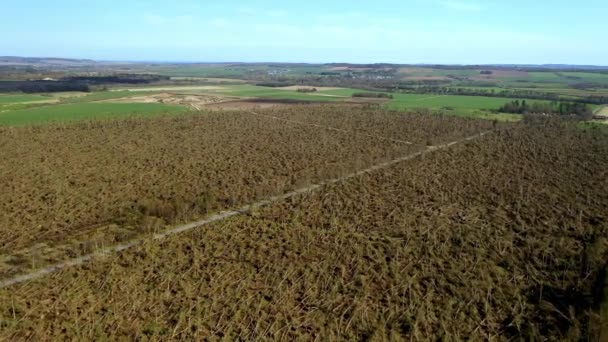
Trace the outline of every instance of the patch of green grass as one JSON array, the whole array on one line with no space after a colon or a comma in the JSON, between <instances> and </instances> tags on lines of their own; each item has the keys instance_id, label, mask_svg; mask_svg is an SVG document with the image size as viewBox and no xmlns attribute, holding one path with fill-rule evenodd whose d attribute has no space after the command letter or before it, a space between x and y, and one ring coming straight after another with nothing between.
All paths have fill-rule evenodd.
<instances>
[{"instance_id":1,"label":"patch of green grass","mask_svg":"<svg viewBox=\"0 0 608 342\"><path fill-rule=\"evenodd\" d=\"M600 132L604 134L608 134L608 121L583 121L585 122L580 122L578 125L579 128L586 132Z\"/></svg>"},{"instance_id":2,"label":"patch of green grass","mask_svg":"<svg viewBox=\"0 0 608 342\"><path fill-rule=\"evenodd\" d=\"M471 96L442 95L424 94L393 94L394 98L386 105L392 109L421 108L440 109L444 108L463 109L496 110L505 104L514 100L510 98L487 97Z\"/></svg>"},{"instance_id":3,"label":"patch of green grass","mask_svg":"<svg viewBox=\"0 0 608 342\"><path fill-rule=\"evenodd\" d=\"M567 72L545 71L528 72L528 78L531 82L550 83L560 83L564 84L592 82L593 83L608 83L608 75L604 74L588 72Z\"/></svg>"},{"instance_id":4,"label":"patch of green grass","mask_svg":"<svg viewBox=\"0 0 608 342\"><path fill-rule=\"evenodd\" d=\"M151 116L172 113L183 112L187 109L182 106L157 104L153 103L75 103L71 104L55 105L11 111L0 113L0 125L6 125L15 126L33 124L42 124L56 122L76 121L98 119L105 119L121 117L140 116Z\"/></svg>"},{"instance_id":5,"label":"patch of green grass","mask_svg":"<svg viewBox=\"0 0 608 342\"><path fill-rule=\"evenodd\" d=\"M340 96L351 97L354 93L361 92L371 92L369 91L350 88L340 88L342 89L326 90L319 91L320 94L324 94Z\"/></svg>"},{"instance_id":6,"label":"patch of green grass","mask_svg":"<svg viewBox=\"0 0 608 342\"><path fill-rule=\"evenodd\" d=\"M608 118L608 105L603 105L605 106L596 106L594 109L594 114L599 115L607 116Z\"/></svg>"},{"instance_id":7,"label":"patch of green grass","mask_svg":"<svg viewBox=\"0 0 608 342\"><path fill-rule=\"evenodd\" d=\"M37 101L42 101L51 99L53 99L47 96L28 94L19 94L17 95L7 94L5 95L0 95L0 105L4 105L8 104L17 103Z\"/></svg>"},{"instance_id":8,"label":"patch of green grass","mask_svg":"<svg viewBox=\"0 0 608 342\"><path fill-rule=\"evenodd\" d=\"M128 91L110 91L94 92L84 96L65 98L63 100L64 103L78 103L98 101L108 100L141 95L152 94L160 92L161 91Z\"/></svg>"},{"instance_id":9,"label":"patch of green grass","mask_svg":"<svg viewBox=\"0 0 608 342\"><path fill-rule=\"evenodd\" d=\"M303 93L295 91L269 87L265 87L250 85L235 85L233 86L228 86L221 89L206 91L208 93L212 92L224 95L233 96L265 98L290 99L298 100L317 101L335 101L341 98L318 95L314 93Z\"/></svg>"},{"instance_id":10,"label":"patch of green grass","mask_svg":"<svg viewBox=\"0 0 608 342\"><path fill-rule=\"evenodd\" d=\"M458 110L454 111L440 111L444 114L453 116L471 118L489 120L494 120L502 122L516 122L522 120L523 116L519 114L499 113L495 113L486 111L476 110Z\"/></svg>"}]
</instances>

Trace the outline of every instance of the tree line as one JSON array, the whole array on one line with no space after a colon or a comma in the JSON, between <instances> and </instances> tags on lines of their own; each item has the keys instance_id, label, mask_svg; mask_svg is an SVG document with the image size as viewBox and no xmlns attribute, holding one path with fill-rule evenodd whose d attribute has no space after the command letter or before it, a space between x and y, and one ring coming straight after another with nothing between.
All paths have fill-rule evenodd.
<instances>
[{"instance_id":1,"label":"tree line","mask_svg":"<svg viewBox=\"0 0 608 342\"><path fill-rule=\"evenodd\" d=\"M392 99L394 95L390 94L383 93L365 92L358 92L352 94L352 97L372 98L383 98Z\"/></svg>"},{"instance_id":2,"label":"tree line","mask_svg":"<svg viewBox=\"0 0 608 342\"><path fill-rule=\"evenodd\" d=\"M573 115L588 119L592 118L592 110L588 105L583 103L561 102L537 102L529 103L525 100L520 101L516 100L505 104L497 111L506 113L527 114L539 114L562 115Z\"/></svg>"},{"instance_id":3,"label":"tree line","mask_svg":"<svg viewBox=\"0 0 608 342\"><path fill-rule=\"evenodd\" d=\"M0 92L13 92L36 93L75 91L82 92L91 92L91 86L110 84L145 84L170 79L170 77L154 75L134 75L118 74L120 75L100 76L78 76L61 78L60 80L38 80L16 81L0 81Z\"/></svg>"},{"instance_id":4,"label":"tree line","mask_svg":"<svg viewBox=\"0 0 608 342\"><path fill-rule=\"evenodd\" d=\"M470 88L439 87L433 86L420 86L418 87L409 87L401 90L408 93L425 94L451 95L472 96L498 97L515 98L521 98L537 100L559 101L564 99L558 94L541 92L529 90L508 89L497 91L494 89ZM593 95L591 96L583 96L576 98L568 98L569 102L589 104L608 104L608 96L601 96Z\"/></svg>"}]
</instances>

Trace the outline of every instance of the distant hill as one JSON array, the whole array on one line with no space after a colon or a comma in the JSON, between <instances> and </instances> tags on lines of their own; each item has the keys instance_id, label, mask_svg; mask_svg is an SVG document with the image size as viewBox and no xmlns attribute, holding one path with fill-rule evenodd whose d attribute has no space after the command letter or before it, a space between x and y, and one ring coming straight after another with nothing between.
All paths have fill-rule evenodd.
<instances>
[{"instance_id":1,"label":"distant hill","mask_svg":"<svg viewBox=\"0 0 608 342\"><path fill-rule=\"evenodd\" d=\"M608 70L608 66L586 65L558 64L472 64L468 65L462 64L403 64L381 63L357 64L359 63L285 63L279 62L255 63L233 62L215 62L211 64L225 65L267 65L271 67L287 67L317 65L322 65L331 67L358 68L371 68L375 69L409 67L426 67L442 69L476 69L494 67L492 68L513 69L526 69L527 71L536 70L544 71L549 70L557 70L562 71L567 70L578 71L576 70L599 71ZM67 67L92 66L93 65L98 67L117 64L126 65L141 64L168 65L201 65L210 64L206 62L183 62L177 63L173 62L131 61L97 61L89 59L77 59L50 57L31 57L9 56L0 56L0 66L10 66Z\"/></svg>"},{"instance_id":2,"label":"distant hill","mask_svg":"<svg viewBox=\"0 0 608 342\"><path fill-rule=\"evenodd\" d=\"M96 61L88 59L70 59L66 58L44 57L30 57L8 56L0 56L0 65L44 65L49 66L53 65L64 66L83 65L87 65L96 64Z\"/></svg>"}]
</instances>

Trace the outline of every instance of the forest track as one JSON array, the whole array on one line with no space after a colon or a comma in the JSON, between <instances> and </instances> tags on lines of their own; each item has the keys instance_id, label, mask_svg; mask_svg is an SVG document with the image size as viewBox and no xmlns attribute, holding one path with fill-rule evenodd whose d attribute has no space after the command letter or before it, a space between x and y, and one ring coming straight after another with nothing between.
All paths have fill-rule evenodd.
<instances>
[{"instance_id":1,"label":"forest track","mask_svg":"<svg viewBox=\"0 0 608 342\"><path fill-rule=\"evenodd\" d=\"M276 202L321 189L322 187L351 179L361 175L377 171L408 160L440 150L446 149L458 144L467 142L484 136L494 131L490 130L450 142L426 147L425 149L393 160L387 161L347 175L307 186L291 192L276 196L228 211L224 211L202 220L178 226L146 238L142 238L125 243L102 249L96 252L74 258L39 269L32 272L0 280L0 289L40 278L67 268L81 265L142 244L146 241L151 240L160 240L173 235L199 228L209 224L242 214L246 214L258 208L267 206Z\"/></svg>"}]
</instances>

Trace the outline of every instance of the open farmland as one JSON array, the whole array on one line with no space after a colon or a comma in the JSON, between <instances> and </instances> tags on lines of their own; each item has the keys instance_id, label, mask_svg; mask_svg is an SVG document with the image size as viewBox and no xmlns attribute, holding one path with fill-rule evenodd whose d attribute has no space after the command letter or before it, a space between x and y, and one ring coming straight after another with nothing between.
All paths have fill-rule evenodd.
<instances>
[{"instance_id":1,"label":"open farmland","mask_svg":"<svg viewBox=\"0 0 608 342\"><path fill-rule=\"evenodd\" d=\"M392 123L390 115L379 116L386 126L396 126L400 135L394 136L408 141L389 141L375 136L384 132L375 130L373 125L356 126L346 120L341 131L276 120L246 112L231 112L121 121L93 122L63 126L58 125L2 129L0 144L5 152L1 164L3 171L0 177L6 191L2 192L0 204L0 244L3 257L0 272L4 274L17 273L24 267L35 268L52 261L89 252L95 248L160 230L167 225L198 218L207 214L235 207L348 173L419 151L431 143L440 143L474 134L492 128L492 122L437 117L409 114ZM363 109L336 106L317 109L316 113L336 117L343 113L361 118L366 114L374 114ZM450 130L428 129L442 124ZM308 107L300 107L291 111L308 111ZM370 134L356 134L353 130L364 131Z\"/></svg>"},{"instance_id":2,"label":"open farmland","mask_svg":"<svg viewBox=\"0 0 608 342\"><path fill-rule=\"evenodd\" d=\"M84 121L96 119L107 119L120 117L143 116L152 116L186 111L186 107L149 103L107 103L89 102L87 103L59 104L7 111L0 114L0 125L9 125L13 126L33 124L46 124L55 122L74 121Z\"/></svg>"},{"instance_id":3,"label":"open farmland","mask_svg":"<svg viewBox=\"0 0 608 342\"><path fill-rule=\"evenodd\" d=\"M414 339L479 340L539 339L576 341L597 335L602 281L608 255L608 136L602 131L585 131L561 122L535 122L496 129L492 134L330 185L249 213L160 241L151 241L93 264L72 268L39 280L1 290L0 335L6 339L202 339L208 337L229 339L410 340ZM297 162L311 152L316 159L344 144L353 148L369 148L380 143L353 135L342 136L348 140L329 144L338 132L307 129L305 125L247 116L249 131L256 130L266 141L262 145L253 134L242 134L243 114L210 114L205 120L219 120L238 152L258 155L256 148L265 150L264 155L284 155L272 148L285 145L290 151L300 145ZM120 164L127 165L146 147L124 141L121 130L137 133L161 148L154 154L169 158L158 170L173 168L185 172L179 158L201 156L195 149L208 144L204 134L192 134L203 141L193 145L190 131L206 127L203 117L103 123L93 125L107 140L102 147L122 146ZM84 124L67 128L12 129L3 144L26 144L36 134L38 144L60 134L83 156L102 141L75 139L70 131L92 134ZM378 134L375 124L359 123L360 115L346 116L347 128ZM175 174L170 187L158 189L168 195L184 179L184 193L198 193L184 174ZM454 132L486 129L487 122L476 128L469 120L448 119ZM405 124L398 120L390 123L403 126L403 135L425 128L417 115ZM172 145L185 139L189 150L172 159ZM163 146L145 133L156 127L164 127ZM23 165L45 165L53 154L40 161L41 154L24 161ZM247 168L260 161L232 159L235 166ZM150 172L138 172L150 187L157 188ZM5 243L20 232L13 224L11 231L2 232ZM111 158L81 167L87 169L112 163ZM312 114L288 113L292 119L312 119ZM114 180L113 189L127 188L128 181ZM230 178L235 167L215 168ZM354 154L340 151L343 160L353 160ZM394 146L383 140L382 150ZM282 134L294 143L282 143ZM446 120L439 117L427 117L423 120ZM307 139L324 145L310 146ZM223 139L216 146L227 149ZM39 233L57 225L46 225ZM110 178L118 173L101 173Z\"/></svg>"},{"instance_id":4,"label":"open farmland","mask_svg":"<svg viewBox=\"0 0 608 342\"><path fill-rule=\"evenodd\" d=\"M27 102L42 101L47 100L50 98L44 96L38 95L21 94L17 95L12 95L6 94L4 95L0 94L0 105L3 105L13 103L20 103Z\"/></svg>"},{"instance_id":5,"label":"open farmland","mask_svg":"<svg viewBox=\"0 0 608 342\"><path fill-rule=\"evenodd\" d=\"M499 108L503 105L514 100L509 98L488 97L466 96L443 95L421 94L395 94L393 99L388 105L389 108L395 109L418 108L440 109L448 107L455 109L468 109L495 110Z\"/></svg>"},{"instance_id":6,"label":"open farmland","mask_svg":"<svg viewBox=\"0 0 608 342\"><path fill-rule=\"evenodd\" d=\"M503 121L516 121L520 119L520 115L496 113L503 105L517 99L506 97L424 94L388 93L392 98L377 98L351 97L356 93L367 92L362 89L334 87L317 87L317 91L308 93L296 91L300 88L311 88L310 86L270 87L258 86L250 84L218 84L211 85L164 85L120 86L112 87L110 91L96 91L89 93L66 93L57 96L45 95L4 95L0 97L0 124L7 125L40 124L54 121L77 120L85 120L139 114L143 112L154 114L166 112L179 112L178 106L161 106L164 105L181 105L182 112L188 109L200 110L207 106L211 108L253 108L251 100L275 100L279 103L286 101L317 103L361 103L382 106L389 109L403 111L415 109L427 109L433 112L442 112L449 115L464 116ZM483 90L487 88L468 87L468 90ZM540 100L528 100L528 103L547 102ZM220 104L216 103L242 101L242 103ZM31 98L32 102L20 102ZM186 99L189 95L194 97Z\"/></svg>"}]
</instances>

